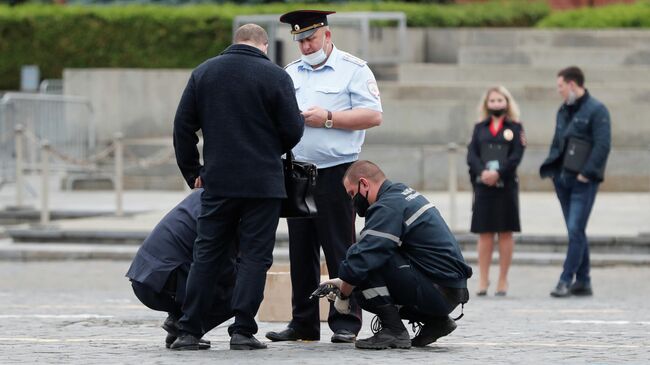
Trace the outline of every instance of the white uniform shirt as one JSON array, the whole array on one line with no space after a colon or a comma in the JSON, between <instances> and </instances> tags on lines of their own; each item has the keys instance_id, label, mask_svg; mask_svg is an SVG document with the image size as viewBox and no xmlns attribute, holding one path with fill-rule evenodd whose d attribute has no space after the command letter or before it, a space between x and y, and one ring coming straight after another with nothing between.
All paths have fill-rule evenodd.
<instances>
[{"instance_id":1,"label":"white uniform shirt","mask_svg":"<svg viewBox=\"0 0 650 365\"><path fill-rule=\"evenodd\" d=\"M314 106L320 107L333 112L360 108L364 108L382 112L379 90L373 73L364 61L345 52L338 50L335 46L325 64L317 69L313 69L310 65L300 60L294 61L287 66L286 70L293 80L298 105L301 111L305 111ZM316 128L305 126L303 137L297 146L293 150L296 160L305 161L313 163L319 168L325 168L356 161L365 137L365 130L345 130L336 128L336 122L334 118L334 128L328 129L322 127Z\"/></svg>"}]
</instances>

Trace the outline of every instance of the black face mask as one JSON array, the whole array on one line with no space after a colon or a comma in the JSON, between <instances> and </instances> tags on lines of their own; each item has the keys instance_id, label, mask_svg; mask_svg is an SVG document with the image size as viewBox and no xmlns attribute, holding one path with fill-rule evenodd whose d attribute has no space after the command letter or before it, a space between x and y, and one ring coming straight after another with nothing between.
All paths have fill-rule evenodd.
<instances>
[{"instance_id":1,"label":"black face mask","mask_svg":"<svg viewBox=\"0 0 650 365\"><path fill-rule=\"evenodd\" d=\"M359 180L358 187L358 192L354 195L353 200L353 205L357 214L361 217L365 217L367 211L370 205L367 198L368 198L368 193L370 192L367 192L365 197L360 194L360 182Z\"/></svg>"},{"instance_id":2,"label":"black face mask","mask_svg":"<svg viewBox=\"0 0 650 365\"><path fill-rule=\"evenodd\" d=\"M505 109L488 109L488 114L495 117L500 117L505 114L506 114L507 109L503 108Z\"/></svg>"}]
</instances>

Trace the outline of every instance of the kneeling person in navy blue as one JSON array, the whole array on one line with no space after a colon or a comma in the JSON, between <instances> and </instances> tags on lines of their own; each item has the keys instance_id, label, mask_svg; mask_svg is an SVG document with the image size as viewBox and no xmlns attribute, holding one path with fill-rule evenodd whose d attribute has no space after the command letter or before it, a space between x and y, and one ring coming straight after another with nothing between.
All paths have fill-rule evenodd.
<instances>
[{"instance_id":1,"label":"kneeling person in navy blue","mask_svg":"<svg viewBox=\"0 0 650 365\"><path fill-rule=\"evenodd\" d=\"M455 321L448 316L458 305L466 303L469 297L466 282L473 272L463 258L459 245L438 211L424 196L406 185L389 181L379 167L368 161L359 161L351 165L344 176L343 183L359 215L366 218L360 241L349 248L345 259L340 265L339 278L323 282L333 284L341 289L335 301L335 309L344 312L348 310L348 297L352 295L365 310L375 313L381 322L381 329L373 328L374 335L370 338L356 341L356 347L364 349L407 348L414 346L425 346L450 333L456 328ZM421 325L419 333L411 340L402 318Z\"/></svg>"},{"instance_id":2,"label":"kneeling person in navy blue","mask_svg":"<svg viewBox=\"0 0 650 365\"><path fill-rule=\"evenodd\" d=\"M182 306L185 296L187 276L192 262L193 245L197 236L196 227L201 207L201 188L189 195L169 212L154 228L141 245L126 275L130 279L134 293L143 304L153 310L167 312L168 316L161 327L168 332L165 340L167 349L175 341L179 334L178 321L182 315ZM224 270L225 274L214 287L212 294L215 298L212 308L203 321L202 327L205 333L233 316L229 303L235 278L235 253L233 249L231 258ZM198 348L205 349L210 347L209 341L201 340Z\"/></svg>"}]
</instances>

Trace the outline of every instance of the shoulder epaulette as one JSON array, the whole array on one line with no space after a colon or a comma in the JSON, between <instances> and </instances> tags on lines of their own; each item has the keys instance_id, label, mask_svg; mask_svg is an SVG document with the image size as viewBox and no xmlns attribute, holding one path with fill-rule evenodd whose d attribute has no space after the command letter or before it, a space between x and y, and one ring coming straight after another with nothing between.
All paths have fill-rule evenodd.
<instances>
[{"instance_id":1,"label":"shoulder epaulette","mask_svg":"<svg viewBox=\"0 0 650 365\"><path fill-rule=\"evenodd\" d=\"M298 59L296 60L295 60L291 62L284 67L284 69L286 69L290 66L299 62L302 59Z\"/></svg>"},{"instance_id":2,"label":"shoulder epaulette","mask_svg":"<svg viewBox=\"0 0 650 365\"><path fill-rule=\"evenodd\" d=\"M364 66L368 63L367 62L357 57L345 52L343 52L342 59L355 64L359 66Z\"/></svg>"}]
</instances>

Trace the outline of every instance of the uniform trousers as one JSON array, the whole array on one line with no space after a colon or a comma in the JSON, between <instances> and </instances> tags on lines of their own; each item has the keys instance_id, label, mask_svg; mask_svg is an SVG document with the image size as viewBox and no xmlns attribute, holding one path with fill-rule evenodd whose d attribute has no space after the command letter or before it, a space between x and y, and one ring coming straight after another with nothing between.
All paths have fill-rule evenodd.
<instances>
[{"instance_id":1,"label":"uniform trousers","mask_svg":"<svg viewBox=\"0 0 650 365\"><path fill-rule=\"evenodd\" d=\"M319 170L314 196L318 214L316 218L296 218L288 219L292 292L292 320L288 326L311 338L320 338L319 301L309 299L310 294L317 288L320 281L320 246L323 250L330 278L338 277L339 265L345 257L348 249L356 240L354 226L355 216L351 201L342 183L342 179L351 163L347 163ZM333 332L344 330L357 334L361 327L361 308L353 301L351 314L347 315L339 314L331 304L328 317L328 323Z\"/></svg>"},{"instance_id":2,"label":"uniform trousers","mask_svg":"<svg viewBox=\"0 0 650 365\"><path fill-rule=\"evenodd\" d=\"M251 337L259 329L254 319L262 300L267 271L271 266L273 259L273 251L281 204L281 199L267 198L261 199L215 197L203 191L201 202L201 213L198 219L197 230L198 235L194 245L193 260L187 282L187 292L179 325L182 331L200 337L205 331L201 327L201 321L213 303L222 308L231 308L235 318L234 322L228 329L230 336L236 333ZM237 235L239 239L237 272L231 300L222 301L215 297L215 289L220 280L227 276L224 271L230 258L229 253Z\"/></svg>"},{"instance_id":3,"label":"uniform trousers","mask_svg":"<svg viewBox=\"0 0 650 365\"><path fill-rule=\"evenodd\" d=\"M408 259L400 254L394 254L381 268L371 271L365 281L356 287L353 294L363 309L376 314L376 308L388 305L398 305L400 309L400 318L408 320L427 323L429 321L448 316L459 304L466 302L469 296L466 288L448 288L437 284L410 263Z\"/></svg>"}]
</instances>

